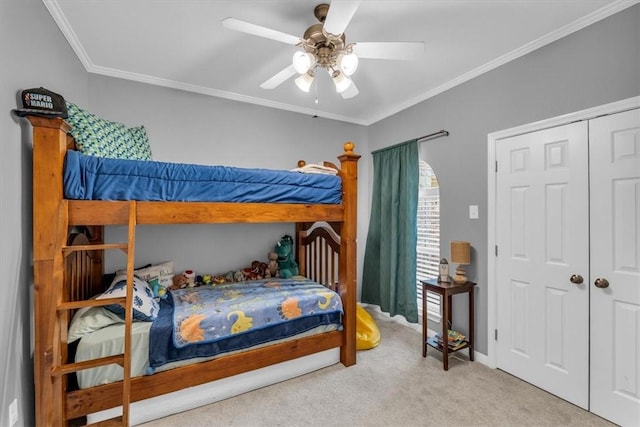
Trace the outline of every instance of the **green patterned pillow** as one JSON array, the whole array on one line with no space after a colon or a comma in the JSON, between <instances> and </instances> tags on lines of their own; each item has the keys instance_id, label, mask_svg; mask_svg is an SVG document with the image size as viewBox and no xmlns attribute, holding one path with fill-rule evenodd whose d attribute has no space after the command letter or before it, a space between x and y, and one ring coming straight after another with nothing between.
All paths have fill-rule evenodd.
<instances>
[{"instance_id":1,"label":"green patterned pillow","mask_svg":"<svg viewBox=\"0 0 640 427\"><path fill-rule=\"evenodd\" d=\"M82 109L73 103L67 102L68 117L66 120L72 127L70 134L74 137L78 150L86 155L119 159L152 160L151 151L146 132L143 127L128 128L123 124L102 119Z\"/></svg>"},{"instance_id":2,"label":"green patterned pillow","mask_svg":"<svg viewBox=\"0 0 640 427\"><path fill-rule=\"evenodd\" d=\"M131 133L133 139L134 145L138 150L140 154L140 160L152 160L152 154L146 131L143 125L138 127L129 128L129 132Z\"/></svg>"}]
</instances>

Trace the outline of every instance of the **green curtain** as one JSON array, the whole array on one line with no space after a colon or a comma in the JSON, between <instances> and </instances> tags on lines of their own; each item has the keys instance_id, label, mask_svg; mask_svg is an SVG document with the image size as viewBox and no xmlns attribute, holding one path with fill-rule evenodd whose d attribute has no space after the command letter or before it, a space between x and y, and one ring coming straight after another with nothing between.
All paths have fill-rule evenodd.
<instances>
[{"instance_id":1,"label":"green curtain","mask_svg":"<svg viewBox=\"0 0 640 427\"><path fill-rule=\"evenodd\" d=\"M418 201L419 171L418 144L416 139L373 153L374 173L371 214L365 252L362 289L362 301L380 306L382 310L393 316L397 314L403 315L409 322L418 323L416 284L417 207Z\"/></svg>"}]
</instances>

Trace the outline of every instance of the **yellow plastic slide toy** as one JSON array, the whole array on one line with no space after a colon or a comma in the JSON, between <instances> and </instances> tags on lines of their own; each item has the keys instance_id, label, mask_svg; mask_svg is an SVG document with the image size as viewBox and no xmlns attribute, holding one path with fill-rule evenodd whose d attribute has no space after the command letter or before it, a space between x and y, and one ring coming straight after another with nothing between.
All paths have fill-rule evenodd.
<instances>
[{"instance_id":1,"label":"yellow plastic slide toy","mask_svg":"<svg viewBox=\"0 0 640 427\"><path fill-rule=\"evenodd\" d=\"M379 329L370 314L364 310L364 308L358 304L356 314L357 318L356 339L356 346L357 350L367 350L376 347L380 342L381 337Z\"/></svg>"}]
</instances>

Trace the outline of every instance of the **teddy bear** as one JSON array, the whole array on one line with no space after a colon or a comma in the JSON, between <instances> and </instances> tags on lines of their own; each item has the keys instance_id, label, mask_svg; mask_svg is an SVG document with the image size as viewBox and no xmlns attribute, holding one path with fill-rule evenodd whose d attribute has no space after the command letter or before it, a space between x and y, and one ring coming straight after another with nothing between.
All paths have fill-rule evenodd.
<instances>
[{"instance_id":1,"label":"teddy bear","mask_svg":"<svg viewBox=\"0 0 640 427\"><path fill-rule=\"evenodd\" d=\"M268 257L268 261L264 277L267 278L276 278L280 276L279 272L278 259L278 254L275 252L269 252Z\"/></svg>"},{"instance_id":2,"label":"teddy bear","mask_svg":"<svg viewBox=\"0 0 640 427\"><path fill-rule=\"evenodd\" d=\"M196 285L195 274L193 270L186 270L181 274L173 276L173 284L170 289L174 290L179 289L195 287Z\"/></svg>"}]
</instances>

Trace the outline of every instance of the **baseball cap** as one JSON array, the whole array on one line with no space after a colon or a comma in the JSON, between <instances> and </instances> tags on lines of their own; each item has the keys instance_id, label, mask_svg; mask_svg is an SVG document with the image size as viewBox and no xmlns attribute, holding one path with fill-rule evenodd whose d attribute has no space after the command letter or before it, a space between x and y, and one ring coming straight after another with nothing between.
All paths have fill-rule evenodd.
<instances>
[{"instance_id":1,"label":"baseball cap","mask_svg":"<svg viewBox=\"0 0 640 427\"><path fill-rule=\"evenodd\" d=\"M62 96L44 88L36 88L23 90L21 94L22 108L14 109L13 112L21 117L29 115L34 115L44 117L55 117L68 118L65 100Z\"/></svg>"}]
</instances>

